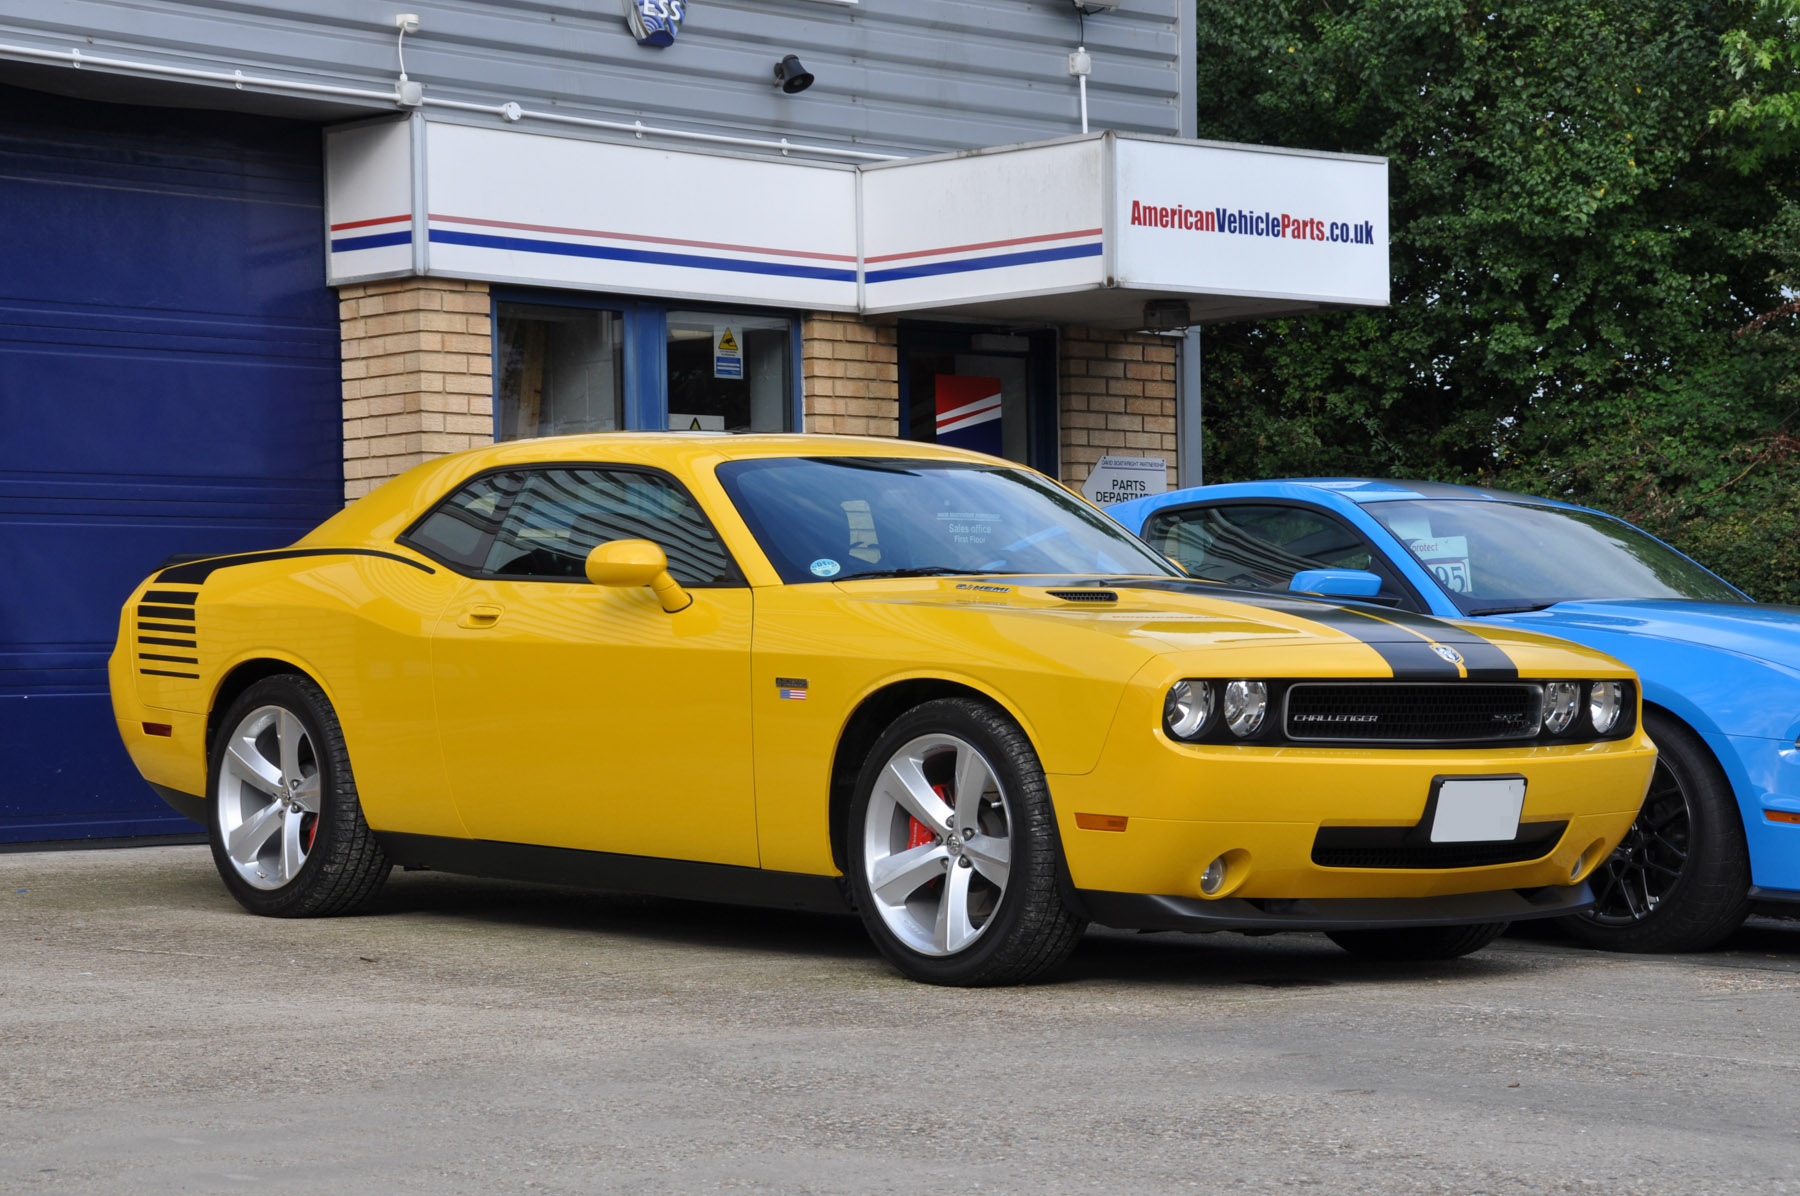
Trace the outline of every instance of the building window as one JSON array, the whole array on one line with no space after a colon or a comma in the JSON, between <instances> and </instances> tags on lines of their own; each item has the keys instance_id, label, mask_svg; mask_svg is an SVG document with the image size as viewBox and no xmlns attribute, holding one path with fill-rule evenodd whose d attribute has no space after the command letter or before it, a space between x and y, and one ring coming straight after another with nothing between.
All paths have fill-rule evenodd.
<instances>
[{"instance_id":1,"label":"building window","mask_svg":"<svg viewBox=\"0 0 1800 1196\"><path fill-rule=\"evenodd\" d=\"M615 430L625 427L624 318L620 311L503 302L498 305L495 428L496 440Z\"/></svg>"},{"instance_id":2,"label":"building window","mask_svg":"<svg viewBox=\"0 0 1800 1196\"><path fill-rule=\"evenodd\" d=\"M667 426L673 430L780 432L790 430L793 322L786 318L744 313L669 311L666 316Z\"/></svg>"},{"instance_id":3,"label":"building window","mask_svg":"<svg viewBox=\"0 0 1800 1196\"><path fill-rule=\"evenodd\" d=\"M747 310L674 309L654 301L618 298L582 303L576 297L540 292L495 296L495 439L501 440L628 429L781 432L797 428L800 410L798 321L790 313Z\"/></svg>"}]
</instances>

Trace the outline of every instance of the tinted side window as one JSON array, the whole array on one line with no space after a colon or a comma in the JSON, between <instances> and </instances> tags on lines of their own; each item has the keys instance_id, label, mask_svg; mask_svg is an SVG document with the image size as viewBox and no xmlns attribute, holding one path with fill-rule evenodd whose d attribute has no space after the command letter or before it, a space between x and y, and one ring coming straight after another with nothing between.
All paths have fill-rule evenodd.
<instances>
[{"instance_id":1,"label":"tinted side window","mask_svg":"<svg viewBox=\"0 0 1800 1196\"><path fill-rule=\"evenodd\" d=\"M624 539L646 539L659 544L667 555L671 574L684 586L734 585L739 579L728 554L693 500L673 482L657 475L621 469L591 468L558 468L528 472L479 568L489 575L551 579L584 579L587 553L601 543Z\"/></svg>"},{"instance_id":2,"label":"tinted side window","mask_svg":"<svg viewBox=\"0 0 1800 1196\"><path fill-rule=\"evenodd\" d=\"M489 545L500 526L499 514L523 482L523 473L488 474L471 482L445 499L403 538L404 542L449 565L468 570L478 569L486 557Z\"/></svg>"},{"instance_id":3,"label":"tinted side window","mask_svg":"<svg viewBox=\"0 0 1800 1196\"><path fill-rule=\"evenodd\" d=\"M1145 536L1159 551L1176 560L1196 576L1239 587L1286 590L1295 572L1320 568L1369 570L1384 577L1383 593L1399 595L1388 569L1374 557L1366 542L1350 528L1320 513L1289 506L1236 505L1160 512L1153 517Z\"/></svg>"}]
</instances>

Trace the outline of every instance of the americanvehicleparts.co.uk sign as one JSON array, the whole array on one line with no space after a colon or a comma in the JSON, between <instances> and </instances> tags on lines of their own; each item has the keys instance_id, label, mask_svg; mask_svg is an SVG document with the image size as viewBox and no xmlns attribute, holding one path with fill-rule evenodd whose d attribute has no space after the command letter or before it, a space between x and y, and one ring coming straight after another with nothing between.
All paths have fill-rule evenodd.
<instances>
[{"instance_id":1,"label":"americanvehicleparts.co.uk sign","mask_svg":"<svg viewBox=\"0 0 1800 1196\"><path fill-rule=\"evenodd\" d=\"M1133 226L1171 228L1187 231L1370 245L1375 245L1375 224L1369 220L1350 222L1295 216L1285 213L1248 211L1223 208L1196 209L1183 206L1158 206L1132 200L1129 221Z\"/></svg>"}]
</instances>

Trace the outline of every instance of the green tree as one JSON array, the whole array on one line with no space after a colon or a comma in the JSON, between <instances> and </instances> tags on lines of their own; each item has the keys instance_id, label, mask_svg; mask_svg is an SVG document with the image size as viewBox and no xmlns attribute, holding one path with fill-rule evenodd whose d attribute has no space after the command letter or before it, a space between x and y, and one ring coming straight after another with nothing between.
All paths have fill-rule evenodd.
<instances>
[{"instance_id":1,"label":"green tree","mask_svg":"<svg viewBox=\"0 0 1800 1196\"><path fill-rule=\"evenodd\" d=\"M1478 4L1454 0L1297 0L1260 4L1199 0L1199 130L1202 137L1384 155L1390 159L1393 306L1213 328L1206 335L1208 475L1213 480L1285 474L1368 474L1482 482L1581 500L1646 524L1765 600L1800 601L1800 448L1794 437L1795 318L1800 144L1795 118L1797 0L1527 0Z\"/></svg>"}]
</instances>

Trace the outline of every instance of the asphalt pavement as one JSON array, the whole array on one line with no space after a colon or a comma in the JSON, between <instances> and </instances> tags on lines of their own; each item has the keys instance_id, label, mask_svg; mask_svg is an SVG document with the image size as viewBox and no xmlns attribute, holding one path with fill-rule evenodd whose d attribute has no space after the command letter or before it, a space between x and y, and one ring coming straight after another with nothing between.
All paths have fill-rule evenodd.
<instances>
[{"instance_id":1,"label":"asphalt pavement","mask_svg":"<svg viewBox=\"0 0 1800 1196\"><path fill-rule=\"evenodd\" d=\"M1680 958L1591 954L1550 937L1510 938L1460 962L1394 966L1355 961L1321 937L1091 933L1060 978L1030 987L966 991L918 986L894 974L851 920L612 896L419 873L396 874L371 915L306 923L255 919L227 896L203 846L0 855L0 1192L833 1192L1800 1193L1800 923L1756 919L1718 952Z\"/></svg>"}]
</instances>

